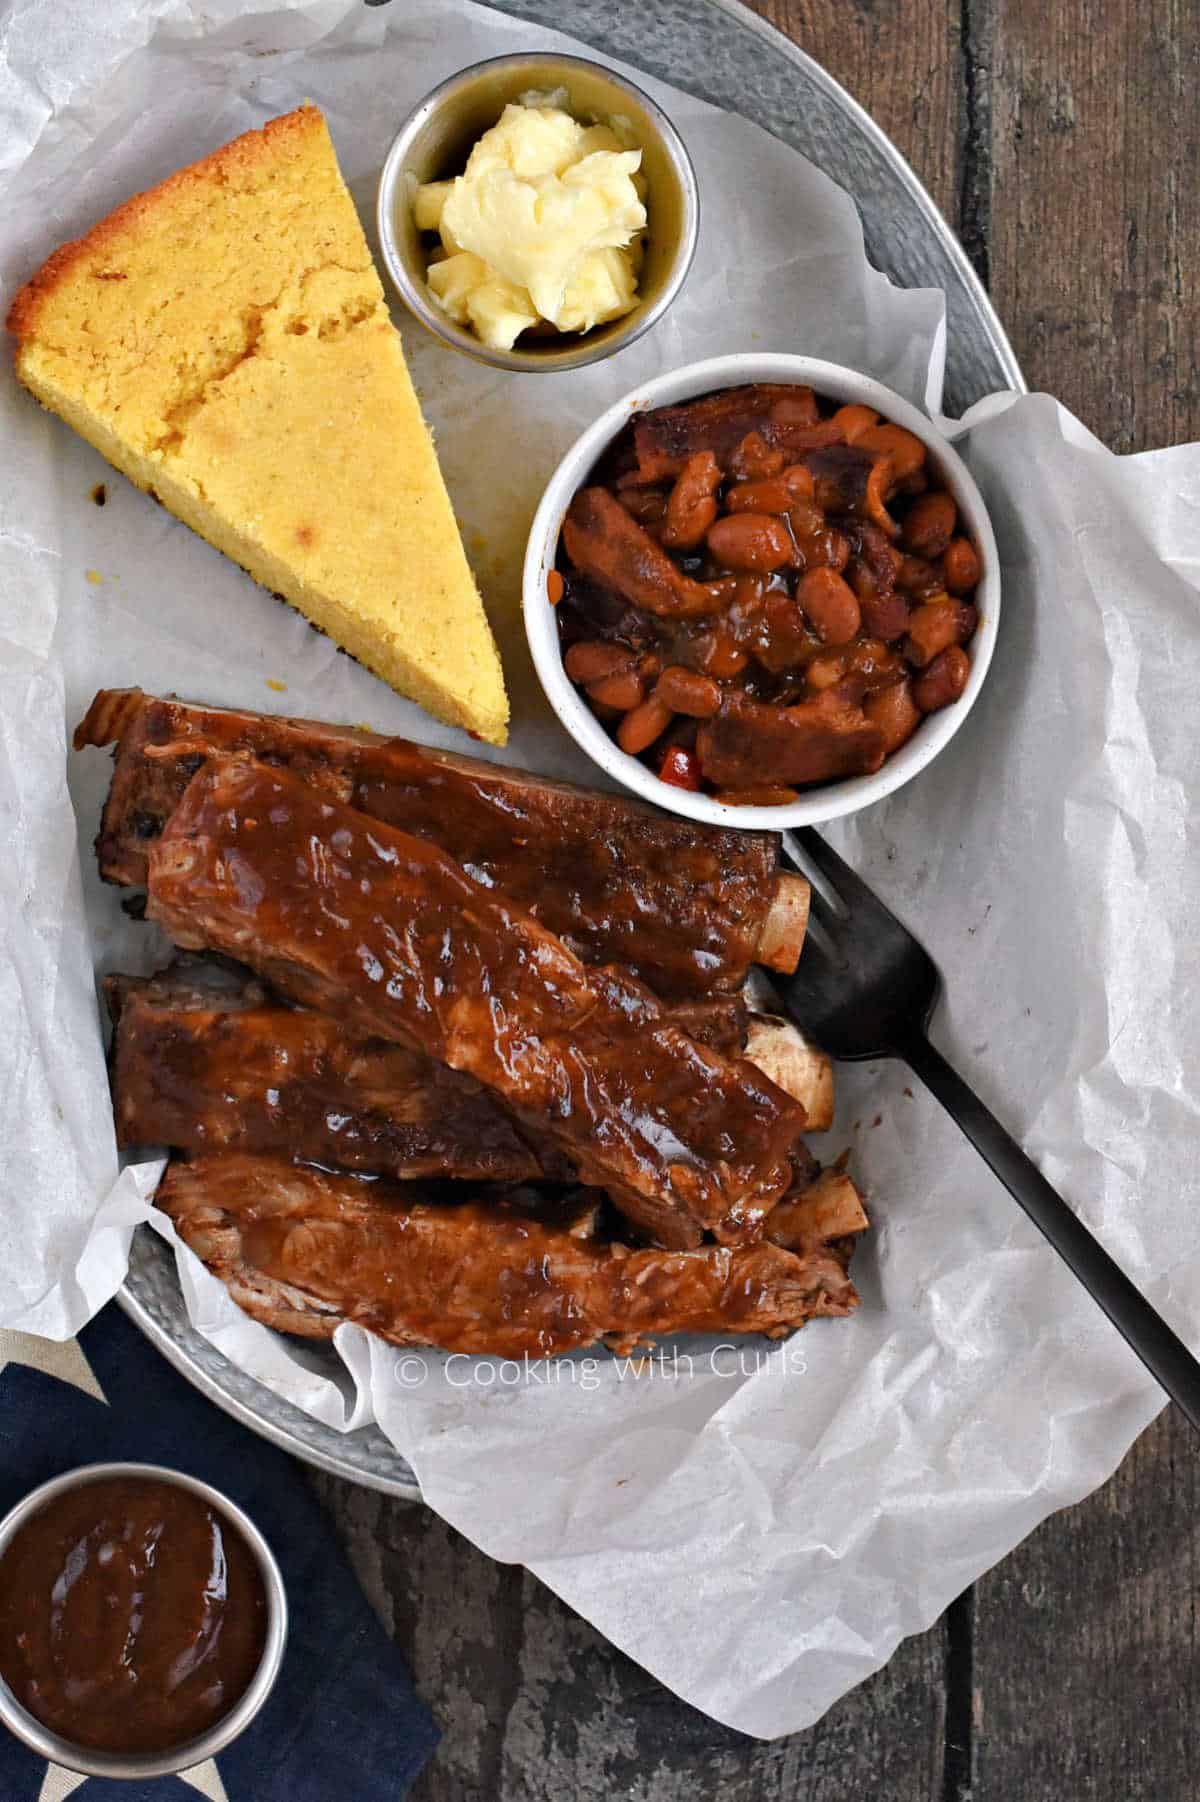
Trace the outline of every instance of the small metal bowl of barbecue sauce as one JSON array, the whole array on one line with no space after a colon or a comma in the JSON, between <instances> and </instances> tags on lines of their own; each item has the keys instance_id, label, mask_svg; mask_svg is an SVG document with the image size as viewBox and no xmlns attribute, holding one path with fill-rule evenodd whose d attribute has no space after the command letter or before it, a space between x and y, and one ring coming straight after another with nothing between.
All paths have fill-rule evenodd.
<instances>
[{"instance_id":1,"label":"small metal bowl of barbecue sauce","mask_svg":"<svg viewBox=\"0 0 1200 1802\"><path fill-rule=\"evenodd\" d=\"M149 1779L187 1770L214 1756L239 1735L261 1709L279 1673L288 1627L283 1579L266 1541L244 1512L216 1489L178 1471L138 1463L105 1463L76 1468L38 1487L0 1520L0 1720L34 1753L74 1772L116 1779Z\"/></svg>"}]
</instances>

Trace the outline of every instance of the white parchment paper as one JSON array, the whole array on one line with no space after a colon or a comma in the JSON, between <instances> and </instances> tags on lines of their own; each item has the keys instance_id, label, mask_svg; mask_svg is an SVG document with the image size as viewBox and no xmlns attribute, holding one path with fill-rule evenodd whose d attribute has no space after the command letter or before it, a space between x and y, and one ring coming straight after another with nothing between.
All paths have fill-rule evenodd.
<instances>
[{"instance_id":1,"label":"white parchment paper","mask_svg":"<svg viewBox=\"0 0 1200 1802\"><path fill-rule=\"evenodd\" d=\"M1050 1512L1101 1483L1161 1404L1161 1394L932 1102L899 1066L843 1071L831 1152L848 1143L876 1225L855 1262L863 1309L775 1347L688 1346L679 1360L576 1359L533 1369L393 1350L348 1327L338 1342L351 1381L331 1381L328 1363L246 1320L187 1252L178 1257L191 1319L237 1363L330 1425L376 1419L413 1464L430 1504L494 1557L522 1562L668 1685L719 1719L765 1738L806 1726ZM1200 447L1115 459L1047 396L980 406L963 442L992 509L1006 568L999 648L986 690L949 753L907 789L839 830L856 864L931 946L948 980L939 1042L1182 1332L1200 1343L1200 1211L1194 1160L1200 944L1192 821L1200 660ZM137 685L217 702L343 719L446 744L455 737L392 694L113 472L6 377L0 377L0 920L0 1324L67 1337L117 1289L135 1223L151 1218L156 1166L117 1171L94 974L155 967L166 947L97 881L90 847L110 769L105 755L67 753L69 731L99 685ZM198 0L9 0L0 37L0 284L6 298L52 249L134 190L307 97L322 105L363 217L399 118L438 79L481 56L564 41L456 0L414 0L378 11L340 0L287 9ZM519 554L540 487L572 438L610 400L661 368L736 348L798 349L862 367L937 412L945 338L940 294L899 291L867 266L853 204L810 164L750 125L650 81L696 158L705 209L700 255L684 296L651 337L597 368L551 379L508 376L467 363L404 324L406 342L503 652L516 717L510 756L551 774L594 775L556 727L533 678L519 623Z\"/></svg>"}]
</instances>

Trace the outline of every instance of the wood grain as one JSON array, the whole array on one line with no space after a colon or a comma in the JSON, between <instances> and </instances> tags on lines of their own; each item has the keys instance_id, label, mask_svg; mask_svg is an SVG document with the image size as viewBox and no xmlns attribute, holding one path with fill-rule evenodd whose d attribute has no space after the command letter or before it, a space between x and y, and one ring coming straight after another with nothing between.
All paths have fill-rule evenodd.
<instances>
[{"instance_id":1,"label":"wood grain","mask_svg":"<svg viewBox=\"0 0 1200 1802\"><path fill-rule=\"evenodd\" d=\"M672 1695L526 1572L488 1560L431 1511L320 1476L311 1479L334 1513L365 1590L402 1650L445 1735L436 1756L410 1792L411 1802L606 1802L621 1796L644 1802L686 1802L710 1796L724 1802L847 1802L851 1796L888 1797L890 1802L937 1802L941 1798L944 1731L941 1696L944 1643L940 1629L903 1644L888 1667L842 1701L811 1732L764 1744L722 1727Z\"/></svg>"},{"instance_id":2,"label":"wood grain","mask_svg":"<svg viewBox=\"0 0 1200 1802\"><path fill-rule=\"evenodd\" d=\"M1195 103L1200 7L1163 0L1047 6L1027 0L996 0L989 25L991 120L988 264L992 295L1032 386L1052 390L1115 450L1125 452L1188 439L1200 434L1196 328L1200 202L1196 181L1200 134ZM1198 1793L1196 1589L1196 1440L1175 1410L1170 1409L1143 1437L1114 1479L1097 1496L1053 1519L975 1588L972 1643L975 1710L966 1781L975 1802L1010 1796L1056 1796L1063 1802L1193 1802Z\"/></svg>"},{"instance_id":3,"label":"wood grain","mask_svg":"<svg viewBox=\"0 0 1200 1802\"><path fill-rule=\"evenodd\" d=\"M1200 432L1197 319L1200 296L1200 113L1195 100L1200 61L1200 4L1195 0L1077 0L1063 7L1036 0L994 0L990 266L993 300L1009 329L1031 385L1052 390L1114 449L1122 452L1182 441Z\"/></svg>"},{"instance_id":4,"label":"wood grain","mask_svg":"<svg viewBox=\"0 0 1200 1802\"><path fill-rule=\"evenodd\" d=\"M975 1589L975 1706L972 1797L978 1802L1007 1797L1054 1797L1065 1802L1193 1802L1200 1790L1200 1648L1197 1637L1197 1582L1200 1571L1200 1481L1195 1434L1174 1408L1139 1440L1115 1479L1088 1501L1048 1522Z\"/></svg>"},{"instance_id":5,"label":"wood grain","mask_svg":"<svg viewBox=\"0 0 1200 1802\"><path fill-rule=\"evenodd\" d=\"M910 162L947 218L957 225L960 207L961 154L967 125L960 4L955 0L749 0L750 9L769 21L825 67L874 118Z\"/></svg>"}]
</instances>

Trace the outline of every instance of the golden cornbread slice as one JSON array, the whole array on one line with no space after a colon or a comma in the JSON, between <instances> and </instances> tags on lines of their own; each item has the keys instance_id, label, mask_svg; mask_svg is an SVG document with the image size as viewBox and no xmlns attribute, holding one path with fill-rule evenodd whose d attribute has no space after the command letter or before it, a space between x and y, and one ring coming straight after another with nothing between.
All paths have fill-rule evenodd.
<instances>
[{"instance_id":1,"label":"golden cornbread slice","mask_svg":"<svg viewBox=\"0 0 1200 1802\"><path fill-rule=\"evenodd\" d=\"M367 667L436 716L502 745L509 712L500 662L365 237L319 110L308 105L234 141L117 209L82 239L62 246L15 297L7 324L19 341L15 365L21 381L129 477L269 589L282 595Z\"/></svg>"}]
</instances>

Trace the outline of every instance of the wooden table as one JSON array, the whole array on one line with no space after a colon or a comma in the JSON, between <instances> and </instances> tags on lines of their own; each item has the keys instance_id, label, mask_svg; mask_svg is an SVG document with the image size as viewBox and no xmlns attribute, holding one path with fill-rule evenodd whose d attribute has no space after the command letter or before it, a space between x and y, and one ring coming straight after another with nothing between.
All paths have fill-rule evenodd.
<instances>
[{"instance_id":1,"label":"wooden table","mask_svg":"<svg viewBox=\"0 0 1200 1802\"><path fill-rule=\"evenodd\" d=\"M1173 1409L1151 1427L1104 1490L1048 1523L810 1731L766 1746L721 1728L671 1696L521 1570L492 1564L431 1513L333 1480L317 1479L379 1612L402 1647L446 1737L413 1802L679 1802L696 1797L744 1802L1195 1802L1200 1795L1197 1583L1200 1560L1200 1449ZM1134 451L1200 436L1197 329L1200 276L1200 0L755 0L756 8L825 65L868 109L903 150L964 241L1006 324L1031 386L1052 390L1116 451Z\"/></svg>"}]
</instances>

